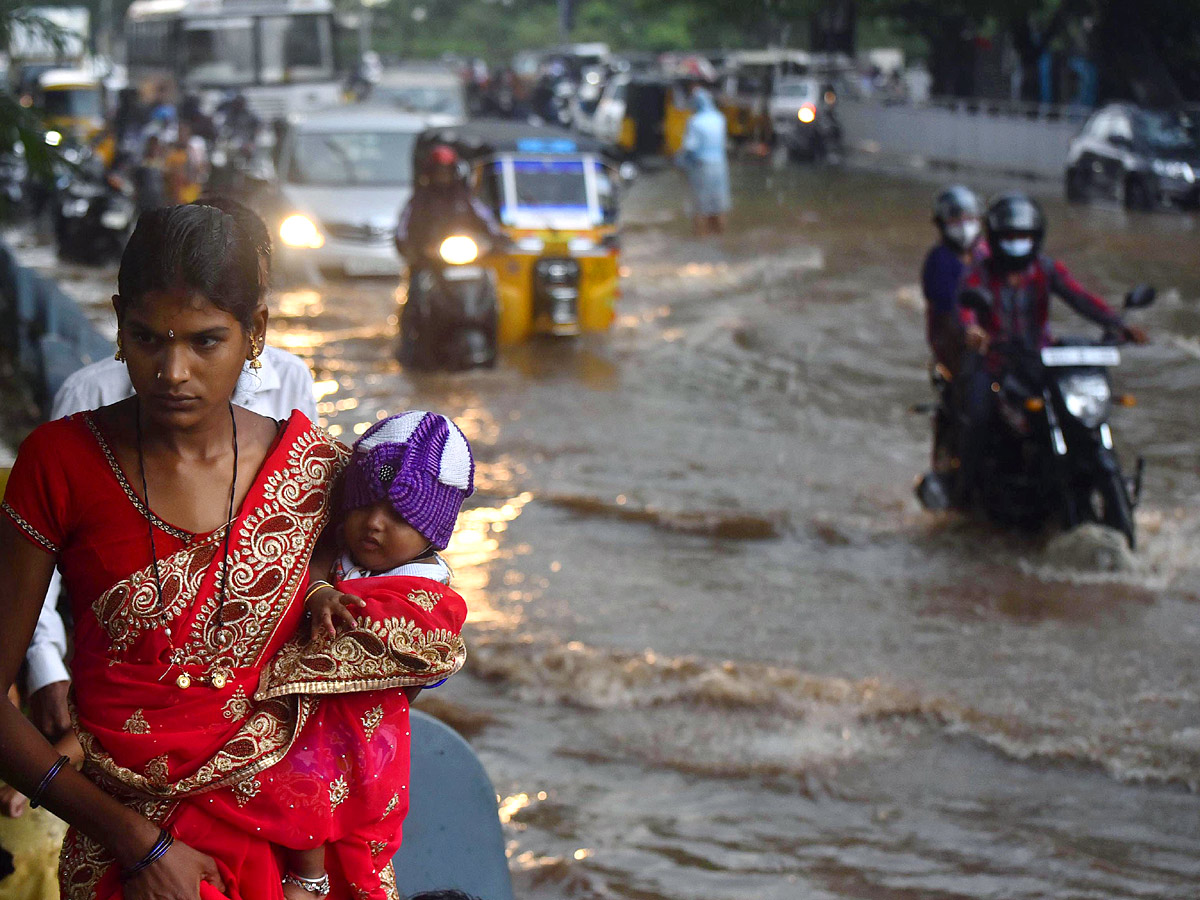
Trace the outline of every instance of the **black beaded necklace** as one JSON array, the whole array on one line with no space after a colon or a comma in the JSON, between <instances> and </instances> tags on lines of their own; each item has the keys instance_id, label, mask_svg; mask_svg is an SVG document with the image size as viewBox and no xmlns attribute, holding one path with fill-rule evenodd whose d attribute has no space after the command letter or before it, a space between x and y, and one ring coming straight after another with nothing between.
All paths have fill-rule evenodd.
<instances>
[{"instance_id":1,"label":"black beaded necklace","mask_svg":"<svg viewBox=\"0 0 1200 900\"><path fill-rule=\"evenodd\" d=\"M144 459L140 399L135 404L138 459L147 517L149 540L152 557L152 568L157 592L160 621L165 627L165 632L173 648L174 643L170 626L165 626L165 611L162 585L154 536L154 518L150 502ZM236 416L231 402L229 408L232 426L233 444L233 477L230 490L228 516L224 541L221 585L217 617L218 638L225 627L224 608L227 592L230 535L233 527L234 505L238 474L238 445ZM179 679L186 679L187 675L181 675ZM181 682L181 687L187 686Z\"/></svg>"}]
</instances>

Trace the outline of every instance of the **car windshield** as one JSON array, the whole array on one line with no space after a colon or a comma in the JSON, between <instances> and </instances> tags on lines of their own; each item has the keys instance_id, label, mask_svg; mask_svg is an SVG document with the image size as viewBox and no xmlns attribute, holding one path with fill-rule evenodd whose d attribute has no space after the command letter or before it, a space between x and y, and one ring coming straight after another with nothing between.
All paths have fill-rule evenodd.
<instances>
[{"instance_id":1,"label":"car windshield","mask_svg":"<svg viewBox=\"0 0 1200 900\"><path fill-rule=\"evenodd\" d=\"M780 96L800 100L813 100L816 95L816 86L814 82L806 81L782 80L778 84L776 93Z\"/></svg>"},{"instance_id":2,"label":"car windshield","mask_svg":"<svg viewBox=\"0 0 1200 900\"><path fill-rule=\"evenodd\" d=\"M577 160L513 160L516 194L516 206L520 209L544 211L574 211L589 209L584 161Z\"/></svg>"},{"instance_id":3,"label":"car windshield","mask_svg":"<svg viewBox=\"0 0 1200 900\"><path fill-rule=\"evenodd\" d=\"M423 114L440 114L465 117L466 112L461 91L451 85L440 86L422 85L381 85L376 86L372 92L372 99L393 105L405 111Z\"/></svg>"},{"instance_id":4,"label":"car windshield","mask_svg":"<svg viewBox=\"0 0 1200 900\"><path fill-rule=\"evenodd\" d=\"M1190 120L1177 114L1156 112L1141 112L1136 119L1136 127L1140 138L1153 150L1163 152L1173 152L1193 150L1197 149L1197 137L1194 125Z\"/></svg>"},{"instance_id":5,"label":"car windshield","mask_svg":"<svg viewBox=\"0 0 1200 900\"><path fill-rule=\"evenodd\" d=\"M311 132L298 134L294 143L289 170L289 182L302 185L338 187L351 186L387 186L408 185L412 183L412 154L417 135L413 132L391 131L349 131L345 132Z\"/></svg>"}]
</instances>

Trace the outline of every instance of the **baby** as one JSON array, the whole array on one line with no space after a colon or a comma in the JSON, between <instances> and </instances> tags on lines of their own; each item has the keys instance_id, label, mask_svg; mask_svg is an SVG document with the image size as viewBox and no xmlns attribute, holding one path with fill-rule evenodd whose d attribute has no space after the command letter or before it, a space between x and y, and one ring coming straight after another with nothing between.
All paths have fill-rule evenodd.
<instances>
[{"instance_id":1,"label":"baby","mask_svg":"<svg viewBox=\"0 0 1200 900\"><path fill-rule=\"evenodd\" d=\"M467 613L463 599L448 588L451 572L437 552L448 544L463 500L473 492L474 463L463 433L446 416L412 410L377 422L356 442L344 476L339 556L328 583L313 583L305 600L312 621L272 659L255 695L258 700L296 692L316 701L287 757L259 777L267 789L243 814L260 804L264 814L300 817L312 834L306 847L279 847L285 864L284 895L290 900L309 900L330 893L329 871L354 900L382 900L395 892L390 860L398 848L408 803L408 703L422 687L436 686L463 666L466 650L459 635Z\"/></svg>"}]
</instances>

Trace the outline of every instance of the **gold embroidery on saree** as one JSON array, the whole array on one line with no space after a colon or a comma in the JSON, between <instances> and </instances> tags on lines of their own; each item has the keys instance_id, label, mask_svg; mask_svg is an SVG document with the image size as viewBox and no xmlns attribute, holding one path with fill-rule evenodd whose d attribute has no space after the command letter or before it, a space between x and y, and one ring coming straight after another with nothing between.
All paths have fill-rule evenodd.
<instances>
[{"instance_id":1,"label":"gold embroidery on saree","mask_svg":"<svg viewBox=\"0 0 1200 900\"><path fill-rule=\"evenodd\" d=\"M369 850L372 857L378 856L389 847L389 842L384 840L374 840L369 842Z\"/></svg>"},{"instance_id":2,"label":"gold embroidery on saree","mask_svg":"<svg viewBox=\"0 0 1200 900\"><path fill-rule=\"evenodd\" d=\"M330 805L331 811L335 809L349 797L349 788L344 776L339 776L335 781L331 782L329 789Z\"/></svg>"},{"instance_id":3,"label":"gold embroidery on saree","mask_svg":"<svg viewBox=\"0 0 1200 900\"><path fill-rule=\"evenodd\" d=\"M396 807L399 801L399 794L395 793L389 801L384 811L384 817L390 815Z\"/></svg>"},{"instance_id":4,"label":"gold embroidery on saree","mask_svg":"<svg viewBox=\"0 0 1200 900\"><path fill-rule=\"evenodd\" d=\"M239 687L224 705L223 710L223 715L226 719L235 720L239 720L244 718L250 713L251 707L251 703L246 694L243 688Z\"/></svg>"},{"instance_id":5,"label":"gold embroidery on saree","mask_svg":"<svg viewBox=\"0 0 1200 900\"><path fill-rule=\"evenodd\" d=\"M379 870L379 879L388 900L400 900L393 864L390 860L383 868Z\"/></svg>"},{"instance_id":6,"label":"gold embroidery on saree","mask_svg":"<svg viewBox=\"0 0 1200 900\"><path fill-rule=\"evenodd\" d=\"M150 733L151 729L149 724L145 718L143 710L139 708L127 719L122 728L123 731L130 734L141 735Z\"/></svg>"},{"instance_id":7,"label":"gold embroidery on saree","mask_svg":"<svg viewBox=\"0 0 1200 900\"><path fill-rule=\"evenodd\" d=\"M356 627L340 632L333 640L323 635L311 641L302 633L285 644L264 671L254 698L263 699L295 693L310 694L330 694L427 684L450 676L462 668L466 658L466 646L461 636L444 629L425 630L404 617L391 617L381 620L359 619Z\"/></svg>"},{"instance_id":8,"label":"gold embroidery on saree","mask_svg":"<svg viewBox=\"0 0 1200 900\"><path fill-rule=\"evenodd\" d=\"M381 705L373 708L365 713L361 718L365 735L368 741L372 740L375 730L382 721L385 714Z\"/></svg>"},{"instance_id":9,"label":"gold embroidery on saree","mask_svg":"<svg viewBox=\"0 0 1200 900\"><path fill-rule=\"evenodd\" d=\"M255 776L242 780L233 785L232 789L238 806L242 807L257 795L261 788L261 783Z\"/></svg>"},{"instance_id":10,"label":"gold embroidery on saree","mask_svg":"<svg viewBox=\"0 0 1200 900\"><path fill-rule=\"evenodd\" d=\"M417 590L410 592L407 596L407 600L416 605L427 612L432 612L437 605L440 599L440 595L426 590Z\"/></svg>"},{"instance_id":11,"label":"gold embroidery on saree","mask_svg":"<svg viewBox=\"0 0 1200 900\"><path fill-rule=\"evenodd\" d=\"M232 667L253 665L259 660L288 606L299 589L312 548L328 517L329 487L348 457L348 450L315 427L298 437L289 451L286 465L267 477L258 506L241 521L235 544L230 551L227 580L229 595L225 603L221 623L216 622L221 599L213 591L197 612L187 644L174 657L175 664L205 664L210 661ZM215 573L216 584L225 578L222 562Z\"/></svg>"}]
</instances>

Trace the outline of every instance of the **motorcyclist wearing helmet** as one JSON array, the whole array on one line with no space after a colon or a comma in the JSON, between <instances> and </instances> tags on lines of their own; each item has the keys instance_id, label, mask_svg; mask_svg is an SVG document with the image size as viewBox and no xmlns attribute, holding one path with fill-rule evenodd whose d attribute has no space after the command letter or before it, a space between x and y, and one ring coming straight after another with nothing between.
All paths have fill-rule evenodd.
<instances>
[{"instance_id":1,"label":"motorcyclist wearing helmet","mask_svg":"<svg viewBox=\"0 0 1200 900\"><path fill-rule=\"evenodd\" d=\"M402 211L395 235L396 248L410 266L446 237L458 232L486 236L495 243L504 243L505 236L489 210L473 195L467 182L459 155L451 146L440 144L431 148L424 161L412 196Z\"/></svg>"},{"instance_id":2,"label":"motorcyclist wearing helmet","mask_svg":"<svg viewBox=\"0 0 1200 900\"><path fill-rule=\"evenodd\" d=\"M971 267L963 276L958 298L959 314L965 347L979 355L964 359L960 372L958 396L966 428L961 447L962 483L971 489L995 409L993 384L1005 361L995 350L997 344L1015 342L1036 351L1051 341L1048 325L1051 295L1058 296L1081 315L1135 343L1146 343L1147 335L1140 327L1126 323L1103 299L1083 288L1063 264L1041 254L1046 228L1045 217L1039 205L1024 194L1014 192L1001 195L990 203L983 220L988 256Z\"/></svg>"},{"instance_id":3,"label":"motorcyclist wearing helmet","mask_svg":"<svg viewBox=\"0 0 1200 900\"><path fill-rule=\"evenodd\" d=\"M959 298L959 314L967 347L984 355L998 341L1018 341L1035 350L1049 343L1048 321L1051 295L1057 295L1082 316L1138 344L1146 341L1145 332L1133 325L1126 325L1118 314L1103 299L1085 290L1062 263L1040 254L1046 231L1045 217L1039 205L1024 194L1014 192L1001 195L990 203L984 219L987 258L973 265L963 276ZM996 371L1000 361L990 356L988 369ZM971 303L961 303L967 293L977 300Z\"/></svg>"},{"instance_id":4,"label":"motorcyclist wearing helmet","mask_svg":"<svg viewBox=\"0 0 1200 900\"><path fill-rule=\"evenodd\" d=\"M927 339L937 361L952 371L957 368L958 349L961 345L961 332L956 301L960 284L967 269L984 257L986 244L981 240L980 204L975 194L965 186L955 185L942 191L935 200L932 217L942 239L929 251L922 268L922 288L926 304Z\"/></svg>"}]
</instances>

